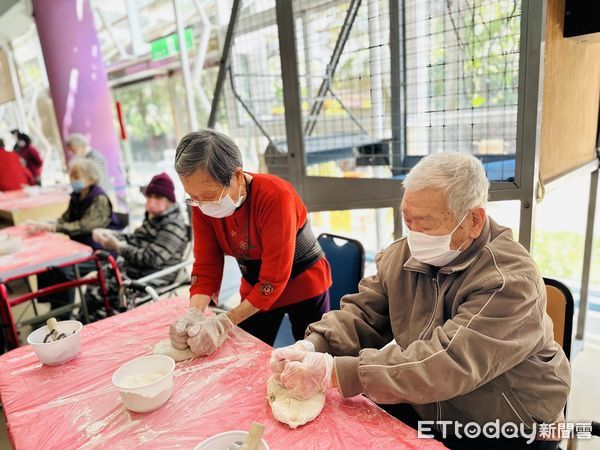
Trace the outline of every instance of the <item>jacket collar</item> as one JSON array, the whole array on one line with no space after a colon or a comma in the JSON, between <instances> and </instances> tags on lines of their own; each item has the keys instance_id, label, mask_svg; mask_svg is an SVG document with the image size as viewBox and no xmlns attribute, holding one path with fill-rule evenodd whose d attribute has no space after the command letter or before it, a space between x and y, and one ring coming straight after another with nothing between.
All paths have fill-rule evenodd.
<instances>
[{"instance_id":1,"label":"jacket collar","mask_svg":"<svg viewBox=\"0 0 600 450\"><path fill-rule=\"evenodd\" d=\"M433 276L438 272L444 274L449 274L466 270L474 261L478 256L480 252L490 241L490 218L486 216L484 226L479 237L472 242L470 246L447 265L439 268L418 261L412 256L407 260L403 266L406 270L418 272Z\"/></svg>"}]
</instances>

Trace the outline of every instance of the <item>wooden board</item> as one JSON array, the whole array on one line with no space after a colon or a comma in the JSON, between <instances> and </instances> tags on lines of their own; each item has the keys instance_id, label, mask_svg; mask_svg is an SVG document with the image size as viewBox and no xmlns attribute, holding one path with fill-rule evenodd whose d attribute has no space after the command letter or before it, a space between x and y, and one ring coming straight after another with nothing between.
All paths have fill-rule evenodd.
<instances>
[{"instance_id":1,"label":"wooden board","mask_svg":"<svg viewBox=\"0 0 600 450\"><path fill-rule=\"evenodd\" d=\"M548 0L547 12L542 118L541 132L540 173L543 181L566 173L594 159L597 135L600 100L600 43L582 43L572 39L563 39L563 28L565 0Z\"/></svg>"}]
</instances>

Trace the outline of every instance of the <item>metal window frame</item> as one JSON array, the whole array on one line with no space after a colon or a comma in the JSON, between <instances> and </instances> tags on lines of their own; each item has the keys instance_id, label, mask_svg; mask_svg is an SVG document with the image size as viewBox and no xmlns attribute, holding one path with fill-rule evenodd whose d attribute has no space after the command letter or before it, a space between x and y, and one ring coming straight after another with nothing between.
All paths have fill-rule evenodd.
<instances>
[{"instance_id":1,"label":"metal window frame","mask_svg":"<svg viewBox=\"0 0 600 450\"><path fill-rule=\"evenodd\" d=\"M303 126L299 90L298 61L294 15L294 2L287 0L275 0L275 19L278 26L282 80L284 84L284 99L288 154L287 153L289 178L301 193L310 211L395 207L401 202L403 192L402 181L393 179L349 179L306 175L303 135L297 133ZM529 250L533 239L532 227L538 188L542 89L543 85L543 53L546 19L546 0L529 0L522 3L517 118L517 139L515 159L515 182L490 182L489 201L519 200L522 206L520 216L520 242ZM218 108L227 71L229 56L241 4L240 0L234 0L214 94L208 126L214 127ZM400 8L403 4L400 0L389 0L391 44L398 47L403 12ZM404 82L400 74L394 94L396 120L403 121L402 107ZM397 70L403 67L401 48L393 48L391 52L391 68ZM594 165L588 165L581 170L594 171ZM273 10L267 10L260 14L271 15ZM398 140L404 145L404 137L399 134Z\"/></svg>"},{"instance_id":2,"label":"metal window frame","mask_svg":"<svg viewBox=\"0 0 600 450\"><path fill-rule=\"evenodd\" d=\"M543 81L543 51L546 17L546 0L523 1L521 20L521 43L520 47L517 128L517 150L515 156L515 182L491 182L489 201L519 200L521 204L519 241L529 250L532 243L536 193L539 170L540 117ZM351 179L309 176L303 171L298 176L298 170L304 163L304 143L296 135L288 136L288 148L297 149L289 155L290 178L301 193L309 210L316 211L367 208L397 207L402 199L403 189L401 180L387 179ZM302 124L302 119L298 89L297 57L293 16L293 2L277 0L276 4L278 28L285 30L280 35L280 54L282 65L282 76L285 85L284 94L286 123ZM399 36L402 31L397 29L402 19L401 1L390 0L390 22L391 44L395 45L393 36ZM398 48L391 48L391 66L397 70L403 68L402 51ZM394 95L396 102L395 115L402 109L402 93L403 81L400 73ZM400 113L396 120L404 121L404 114ZM404 137L399 135L400 143Z\"/></svg>"},{"instance_id":3,"label":"metal window frame","mask_svg":"<svg viewBox=\"0 0 600 450\"><path fill-rule=\"evenodd\" d=\"M287 142L287 160L288 178L295 186L310 211L321 211L380 208L394 208L394 236L399 237L402 231L400 209L403 193L402 181L393 179L354 179L312 176L306 175L303 129L293 0L275 0L275 9L279 40L284 99ZM515 165L515 182L491 182L489 196L491 202L518 200L521 204L519 222L519 242L530 251L533 243L536 203L539 199L540 183L540 140L546 18L547 0L522 0L521 24ZM400 145L396 150L402 152L405 144L405 114L403 114L404 84L402 73L404 51L399 44L404 11L400 0L389 0L390 12L390 46L391 68L396 85L392 82L392 93L394 100L392 127L395 132L394 137ZM583 339L590 269L593 229L598 183L599 162L595 160L547 182L556 185L559 181L590 174L590 194L586 232L581 300L577 338ZM229 25L211 111L209 126L214 126L217 110L227 66L227 62L240 0L235 0L232 10L232 20ZM271 14L270 10L261 14Z\"/></svg>"}]
</instances>

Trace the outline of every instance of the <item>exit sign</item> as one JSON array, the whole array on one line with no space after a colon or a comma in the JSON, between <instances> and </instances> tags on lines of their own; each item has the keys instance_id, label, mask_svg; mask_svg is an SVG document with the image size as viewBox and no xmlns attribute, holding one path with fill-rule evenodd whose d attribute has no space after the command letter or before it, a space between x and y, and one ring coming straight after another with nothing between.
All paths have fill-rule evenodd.
<instances>
[{"instance_id":1,"label":"exit sign","mask_svg":"<svg viewBox=\"0 0 600 450\"><path fill-rule=\"evenodd\" d=\"M151 59L154 61L160 60L172 56L179 54L179 41L177 33L174 33L155 40L150 43ZM187 49L193 48L194 44L194 33L192 28L187 28L184 33Z\"/></svg>"}]
</instances>

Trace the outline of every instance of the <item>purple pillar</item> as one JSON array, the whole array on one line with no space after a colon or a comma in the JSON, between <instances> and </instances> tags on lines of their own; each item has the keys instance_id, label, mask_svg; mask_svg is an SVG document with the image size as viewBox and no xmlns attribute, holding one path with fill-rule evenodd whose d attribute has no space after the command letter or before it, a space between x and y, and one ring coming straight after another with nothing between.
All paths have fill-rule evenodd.
<instances>
[{"instance_id":1,"label":"purple pillar","mask_svg":"<svg viewBox=\"0 0 600 450\"><path fill-rule=\"evenodd\" d=\"M92 14L88 0L33 0L34 15L43 54L57 121L63 142L68 135L76 132L87 136L91 146L103 154L106 160L108 173L119 199L125 199L125 185L121 163L118 136L114 125L113 106L107 82L107 75L100 48Z\"/></svg>"}]
</instances>

